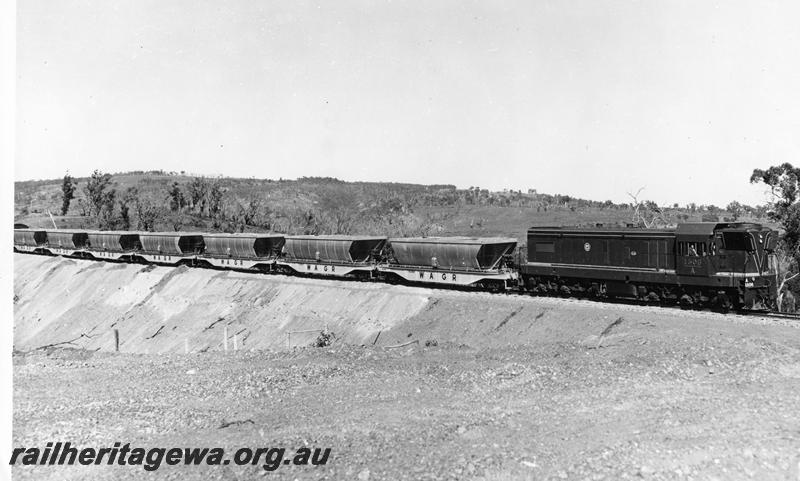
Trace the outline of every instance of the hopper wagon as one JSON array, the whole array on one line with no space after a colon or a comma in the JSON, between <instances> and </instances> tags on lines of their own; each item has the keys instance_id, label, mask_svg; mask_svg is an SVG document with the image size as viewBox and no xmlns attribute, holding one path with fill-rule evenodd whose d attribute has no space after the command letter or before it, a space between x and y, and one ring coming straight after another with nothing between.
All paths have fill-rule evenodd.
<instances>
[{"instance_id":1,"label":"hopper wagon","mask_svg":"<svg viewBox=\"0 0 800 481\"><path fill-rule=\"evenodd\" d=\"M199 260L207 265L219 268L228 268L254 270L269 272L274 269L275 262L280 256L285 240L284 235L274 234L250 233L229 234L215 233L213 234L203 234L204 250Z\"/></svg>"},{"instance_id":2,"label":"hopper wagon","mask_svg":"<svg viewBox=\"0 0 800 481\"><path fill-rule=\"evenodd\" d=\"M517 274L510 262L510 258L517 244L516 239L506 238L448 237L423 237L421 238L391 238L388 242L388 261L379 265L378 270L388 281L411 283L443 285L457 287L474 287L492 290L505 290L516 286Z\"/></svg>"},{"instance_id":3,"label":"hopper wagon","mask_svg":"<svg viewBox=\"0 0 800 481\"><path fill-rule=\"evenodd\" d=\"M25 228L14 229L14 252L44 253L47 242L47 234L45 230L41 230Z\"/></svg>"},{"instance_id":4,"label":"hopper wagon","mask_svg":"<svg viewBox=\"0 0 800 481\"><path fill-rule=\"evenodd\" d=\"M372 279L376 263L386 241L386 237L375 236L313 235L299 235L295 236L286 236L283 251L283 256L275 263L283 273L317 276L334 277L345 277L363 279Z\"/></svg>"},{"instance_id":5,"label":"hopper wagon","mask_svg":"<svg viewBox=\"0 0 800 481\"><path fill-rule=\"evenodd\" d=\"M139 262L149 262L157 264L172 265L186 264L191 265L195 264L198 256L203 253L204 247L203 234L186 232L138 232L141 248L133 254L132 260Z\"/></svg>"}]
</instances>

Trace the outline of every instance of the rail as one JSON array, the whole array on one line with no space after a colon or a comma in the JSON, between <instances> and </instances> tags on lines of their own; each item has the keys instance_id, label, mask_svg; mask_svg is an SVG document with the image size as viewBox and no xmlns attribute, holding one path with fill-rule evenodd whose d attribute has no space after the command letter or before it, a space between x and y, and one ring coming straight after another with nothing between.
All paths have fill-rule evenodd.
<instances>
[{"instance_id":1,"label":"rail","mask_svg":"<svg viewBox=\"0 0 800 481\"><path fill-rule=\"evenodd\" d=\"M749 311L742 311L738 313L750 316L767 317L767 318L784 319L800 321L800 313L794 313L780 312L764 310L753 310Z\"/></svg>"},{"instance_id":2,"label":"rail","mask_svg":"<svg viewBox=\"0 0 800 481\"><path fill-rule=\"evenodd\" d=\"M715 308L706 305L700 306L682 306L678 302L650 301L638 299L599 297L571 296L569 298L577 301L600 302L608 304L622 304L649 307L674 308L688 310L710 311L751 316L755 316L796 321L800 321L800 313L785 313L766 310L737 310L733 309L727 310ZM456 270L444 268L434 269L424 266L402 266L398 264L376 265L372 264L373 267L383 268L390 267L404 267L417 270L426 270L444 272L460 272ZM325 328L300 331L293 331L287 332L287 344L291 346L291 334L296 334L316 332L323 332ZM192 254L182 255L171 255L178 259L203 259L203 257ZM558 294L544 293L546 294L531 294L537 297L565 297ZM74 249L75 252L91 252L91 250L83 249ZM36 255L36 252L23 250L18 252ZM96 258L95 261L107 261L108 259ZM343 277L339 280L357 280ZM247 268L247 272L257 272ZM47 249L45 246L39 249ZM142 250L134 253L142 253ZM506 270L498 270L502 273ZM506 271L513 272L513 270Z\"/></svg>"}]
</instances>

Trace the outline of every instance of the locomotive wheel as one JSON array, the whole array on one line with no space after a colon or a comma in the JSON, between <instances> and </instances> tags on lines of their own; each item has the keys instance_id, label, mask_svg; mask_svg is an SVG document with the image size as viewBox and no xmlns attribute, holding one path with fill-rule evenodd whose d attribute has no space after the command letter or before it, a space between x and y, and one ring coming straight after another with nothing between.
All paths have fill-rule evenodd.
<instances>
[{"instance_id":1,"label":"locomotive wheel","mask_svg":"<svg viewBox=\"0 0 800 481\"><path fill-rule=\"evenodd\" d=\"M717 309L723 312L728 312L733 308L733 304L730 299L728 295L724 293L720 293L712 299L712 306Z\"/></svg>"}]
</instances>

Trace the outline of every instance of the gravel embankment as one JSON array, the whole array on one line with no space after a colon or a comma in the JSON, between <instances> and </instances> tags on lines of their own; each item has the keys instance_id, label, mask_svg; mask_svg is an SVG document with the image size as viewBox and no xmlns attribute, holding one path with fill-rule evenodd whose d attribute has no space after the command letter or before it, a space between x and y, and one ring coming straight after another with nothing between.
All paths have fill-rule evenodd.
<instances>
[{"instance_id":1,"label":"gravel embankment","mask_svg":"<svg viewBox=\"0 0 800 481\"><path fill-rule=\"evenodd\" d=\"M117 265L16 254L15 263L14 445L42 446L49 441L68 441L83 447L102 447L118 441L144 447L332 447L329 464L318 467L285 466L269 474L258 466L161 467L158 479L248 479L266 474L269 479L475 479L487 481L541 479L800 479L800 322L562 299L435 290L409 287L187 269ZM147 475L140 466L15 467L15 479L139 479ZM288 349L288 332L327 325L338 337L332 347ZM222 334L237 335L239 352L223 352ZM113 329L120 330L122 353L113 353ZM294 345L307 345L316 334L293 336ZM386 347L417 340L407 348ZM71 340L55 348L38 347Z\"/></svg>"},{"instance_id":2,"label":"gravel embankment","mask_svg":"<svg viewBox=\"0 0 800 481\"><path fill-rule=\"evenodd\" d=\"M15 445L36 445L48 440L68 440L88 447L126 441L141 446L301 447L305 445L333 447L331 462L325 467L283 467L269 475L275 479L720 479L796 479L800 452L800 342L797 337L755 338L728 333L701 340L695 337L660 336L653 327L641 324L642 336L610 337L599 347L578 343L555 343L480 349L452 344L387 350L370 347L339 346L290 352L216 353L168 356L94 353L85 351L54 350L15 354ZM17 479L139 479L144 472L139 467L16 467L14 473ZM158 474L174 479L246 479L266 473L258 466L162 467ZM243 421L222 429L224 422Z\"/></svg>"}]
</instances>

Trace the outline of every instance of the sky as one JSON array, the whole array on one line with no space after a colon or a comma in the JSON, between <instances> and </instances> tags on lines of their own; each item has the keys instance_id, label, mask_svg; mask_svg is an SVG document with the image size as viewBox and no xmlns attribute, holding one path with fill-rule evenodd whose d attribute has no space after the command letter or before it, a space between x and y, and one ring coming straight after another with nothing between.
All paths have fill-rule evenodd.
<instances>
[{"instance_id":1,"label":"sky","mask_svg":"<svg viewBox=\"0 0 800 481\"><path fill-rule=\"evenodd\" d=\"M785 162L800 163L800 2L531 0L470 2L463 0L412 1L120 0L27 0L17 3L16 114L15 180L88 175L94 168L109 172L161 169L212 175L265 178L331 176L346 180L436 183L565 194L597 200L629 201L628 193L644 188L640 196L664 204L764 203L764 187L749 185L751 170Z\"/></svg>"}]
</instances>

